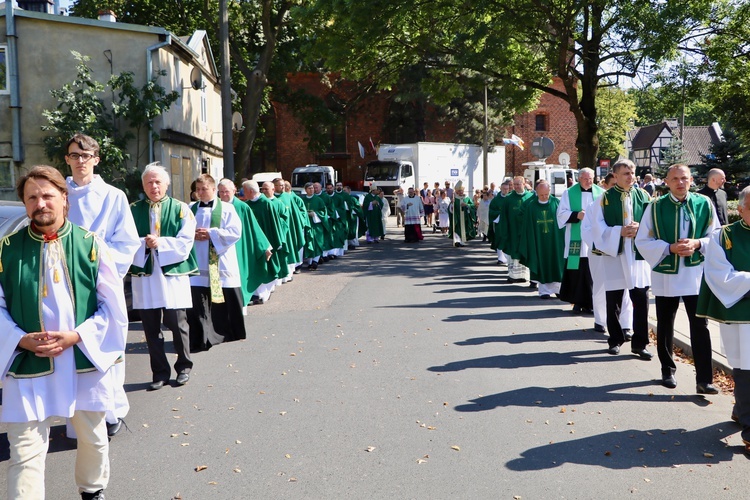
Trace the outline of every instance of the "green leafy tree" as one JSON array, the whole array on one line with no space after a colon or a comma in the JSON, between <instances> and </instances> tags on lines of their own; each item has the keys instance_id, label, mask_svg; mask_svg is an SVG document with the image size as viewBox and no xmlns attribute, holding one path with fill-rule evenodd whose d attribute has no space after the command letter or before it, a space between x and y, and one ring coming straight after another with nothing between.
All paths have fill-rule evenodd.
<instances>
[{"instance_id":1,"label":"green leafy tree","mask_svg":"<svg viewBox=\"0 0 750 500\"><path fill-rule=\"evenodd\" d=\"M87 64L90 58L72 50L73 57L76 61L76 78L71 82L49 92L59 102L55 109L42 111L48 122L42 129L52 133L44 139L46 154L65 175L71 174L65 160L65 144L76 133L82 132L96 139L100 146L100 162L96 170L104 180L121 188L132 200L140 191L141 187L137 172L130 166L131 156L128 152L128 143L136 138L136 159L145 153L141 144L142 130L148 128L154 118L166 111L179 96L176 92L168 93L156 83L157 75L140 88L134 86L133 73L127 72L112 76L106 85L93 79L91 70ZM114 102L105 101L102 95L117 94Z\"/></svg>"},{"instance_id":2,"label":"green leafy tree","mask_svg":"<svg viewBox=\"0 0 750 500\"><path fill-rule=\"evenodd\" d=\"M672 138L667 149L663 152L661 160L655 173L660 177L665 178L669 167L674 164L681 164L685 163L685 153L682 140L677 138Z\"/></svg>"},{"instance_id":3,"label":"green leafy tree","mask_svg":"<svg viewBox=\"0 0 750 500\"><path fill-rule=\"evenodd\" d=\"M490 88L517 99L533 99L533 92L546 92L565 101L576 119L578 131L577 144L581 166L594 166L598 154L599 144L596 100L599 89L624 77L632 78L648 63L654 64L673 56L679 44L695 34L712 10L710 0L693 0L682 2L664 2L621 0L582 2L578 0L492 0L485 2L414 2L397 0L386 3L360 0L318 0L306 13L318 21L314 36L310 35L313 51L331 69L344 71L345 76L355 79L371 79L386 89L396 83L399 69L423 61L430 69L430 88L437 95L462 98L462 81L456 76L462 72L473 72L489 81ZM563 89L553 86L554 76L561 78Z\"/></svg>"},{"instance_id":4,"label":"green leafy tree","mask_svg":"<svg viewBox=\"0 0 750 500\"><path fill-rule=\"evenodd\" d=\"M738 137L737 133L732 130L724 130L721 143L712 144L707 155L700 154L704 164L700 169L703 174L714 168L718 168L723 170L728 180L735 181L750 175L750 148Z\"/></svg>"},{"instance_id":5,"label":"green leafy tree","mask_svg":"<svg viewBox=\"0 0 750 500\"><path fill-rule=\"evenodd\" d=\"M616 87L605 87L598 90L597 105L597 122L599 142L599 158L606 159L615 159L625 154L624 141L627 132L630 128L630 124L636 117L635 101L630 93Z\"/></svg>"}]
</instances>

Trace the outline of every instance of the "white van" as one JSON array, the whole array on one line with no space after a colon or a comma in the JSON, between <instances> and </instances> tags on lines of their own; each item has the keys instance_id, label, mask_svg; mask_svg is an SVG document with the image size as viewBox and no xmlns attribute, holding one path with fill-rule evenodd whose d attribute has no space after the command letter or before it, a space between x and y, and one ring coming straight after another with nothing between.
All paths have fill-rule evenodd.
<instances>
[{"instance_id":1,"label":"white van","mask_svg":"<svg viewBox=\"0 0 750 500\"><path fill-rule=\"evenodd\" d=\"M578 182L578 170L555 164L546 164L540 161L523 163L524 169L524 178L530 181L532 186L536 186L537 181L541 180L545 180L549 182L551 187L551 194L559 198L568 187L568 178L571 178L574 184Z\"/></svg>"}]
</instances>

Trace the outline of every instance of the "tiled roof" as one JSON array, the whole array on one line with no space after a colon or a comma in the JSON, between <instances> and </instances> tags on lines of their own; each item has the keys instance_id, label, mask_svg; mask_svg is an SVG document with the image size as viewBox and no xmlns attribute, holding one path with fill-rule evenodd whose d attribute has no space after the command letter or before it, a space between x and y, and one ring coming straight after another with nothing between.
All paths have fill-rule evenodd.
<instances>
[{"instance_id":1,"label":"tiled roof","mask_svg":"<svg viewBox=\"0 0 750 500\"><path fill-rule=\"evenodd\" d=\"M662 122L662 123L641 127L633 138L632 143L632 149L635 150L650 149L663 129L665 127L669 128L666 123Z\"/></svg>"}]
</instances>

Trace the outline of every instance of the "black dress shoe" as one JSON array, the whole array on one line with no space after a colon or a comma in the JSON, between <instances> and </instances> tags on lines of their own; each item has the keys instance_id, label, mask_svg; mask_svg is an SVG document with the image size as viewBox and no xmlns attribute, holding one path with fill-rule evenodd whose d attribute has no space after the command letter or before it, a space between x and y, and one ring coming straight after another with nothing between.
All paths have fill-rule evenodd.
<instances>
[{"instance_id":1,"label":"black dress shoe","mask_svg":"<svg viewBox=\"0 0 750 500\"><path fill-rule=\"evenodd\" d=\"M318 268L318 264L314 262L311 265L311 269L312 271L316 271Z\"/></svg>"},{"instance_id":2,"label":"black dress shoe","mask_svg":"<svg viewBox=\"0 0 750 500\"><path fill-rule=\"evenodd\" d=\"M107 434L110 438L114 436L118 433L122 426L122 419L117 418L117 422L116 422L112 424L108 422L106 423L107 429Z\"/></svg>"},{"instance_id":3,"label":"black dress shoe","mask_svg":"<svg viewBox=\"0 0 750 500\"><path fill-rule=\"evenodd\" d=\"M595 323L594 327L594 331L601 333L606 333L606 330L604 326L599 324Z\"/></svg>"},{"instance_id":4,"label":"black dress shoe","mask_svg":"<svg viewBox=\"0 0 750 500\"><path fill-rule=\"evenodd\" d=\"M528 286L529 288L536 289L538 288L538 284L533 282L530 282Z\"/></svg>"},{"instance_id":5,"label":"black dress shoe","mask_svg":"<svg viewBox=\"0 0 750 500\"><path fill-rule=\"evenodd\" d=\"M632 349L631 351L632 353L637 355L640 359L645 360L650 360L653 358L653 354L646 349L647 348L644 348L640 349Z\"/></svg>"},{"instance_id":6,"label":"black dress shoe","mask_svg":"<svg viewBox=\"0 0 750 500\"><path fill-rule=\"evenodd\" d=\"M581 309L581 313L584 314L589 314L587 315L593 314L593 310L589 308L582 307Z\"/></svg>"},{"instance_id":7,"label":"black dress shoe","mask_svg":"<svg viewBox=\"0 0 750 500\"><path fill-rule=\"evenodd\" d=\"M632 335L631 330L627 329L623 329L623 336L626 342L627 341L631 341L632 339Z\"/></svg>"},{"instance_id":8,"label":"black dress shoe","mask_svg":"<svg viewBox=\"0 0 750 500\"><path fill-rule=\"evenodd\" d=\"M582 310L581 306L577 305L574 305L572 309L572 312L575 314L579 314L583 311Z\"/></svg>"},{"instance_id":9,"label":"black dress shoe","mask_svg":"<svg viewBox=\"0 0 750 500\"><path fill-rule=\"evenodd\" d=\"M674 376L669 376L667 377L663 377L662 380L662 385L665 387L672 389L676 388L677 384L676 380L675 380Z\"/></svg>"},{"instance_id":10,"label":"black dress shoe","mask_svg":"<svg viewBox=\"0 0 750 500\"><path fill-rule=\"evenodd\" d=\"M540 299L544 299L545 300L553 298L548 294L542 294L544 295L540 295Z\"/></svg>"},{"instance_id":11,"label":"black dress shoe","mask_svg":"<svg viewBox=\"0 0 750 500\"><path fill-rule=\"evenodd\" d=\"M617 345L613 345L615 346L610 346L607 351L607 353L611 355L615 355L619 354L620 350L620 347Z\"/></svg>"},{"instance_id":12,"label":"black dress shoe","mask_svg":"<svg viewBox=\"0 0 750 500\"><path fill-rule=\"evenodd\" d=\"M181 386L186 384L189 380L189 374L185 373L182 373L177 376L176 381L177 385Z\"/></svg>"},{"instance_id":13,"label":"black dress shoe","mask_svg":"<svg viewBox=\"0 0 750 500\"><path fill-rule=\"evenodd\" d=\"M699 394L718 394L718 390L713 384L709 383L697 383L696 388L696 392Z\"/></svg>"},{"instance_id":14,"label":"black dress shoe","mask_svg":"<svg viewBox=\"0 0 750 500\"><path fill-rule=\"evenodd\" d=\"M165 381L159 380L151 383L148 388L148 391L155 391L160 389L165 385Z\"/></svg>"},{"instance_id":15,"label":"black dress shoe","mask_svg":"<svg viewBox=\"0 0 750 500\"><path fill-rule=\"evenodd\" d=\"M301 266L297 266L293 272L293 274L300 274L301 270Z\"/></svg>"},{"instance_id":16,"label":"black dress shoe","mask_svg":"<svg viewBox=\"0 0 750 500\"><path fill-rule=\"evenodd\" d=\"M104 491L105 490L99 490L96 492L92 493L82 492L80 497L84 500L105 500Z\"/></svg>"}]
</instances>

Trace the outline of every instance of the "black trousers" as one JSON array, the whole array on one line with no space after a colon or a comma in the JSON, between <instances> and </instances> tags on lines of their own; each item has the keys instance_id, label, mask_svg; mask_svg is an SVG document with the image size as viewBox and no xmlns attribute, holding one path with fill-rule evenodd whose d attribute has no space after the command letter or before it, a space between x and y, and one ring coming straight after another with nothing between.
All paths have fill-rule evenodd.
<instances>
[{"instance_id":1,"label":"black trousers","mask_svg":"<svg viewBox=\"0 0 750 500\"><path fill-rule=\"evenodd\" d=\"M640 350L645 348L649 344L648 333L648 314L649 304L648 291L649 287L635 288L629 290L629 294L633 305L633 336L631 344L633 350ZM625 341L621 325L619 320L624 290L606 291L607 323L607 327L609 334L608 343L610 347L622 345Z\"/></svg>"},{"instance_id":2,"label":"black trousers","mask_svg":"<svg viewBox=\"0 0 750 500\"><path fill-rule=\"evenodd\" d=\"M190 357L188 324L186 318L186 311L182 309L162 309L143 309L139 310L148 347L153 380L154 382L161 381L166 382L170 379L171 370L164 347L165 342L161 327L162 322L173 333L173 343L177 358L174 367L177 374L189 373L193 365Z\"/></svg>"},{"instance_id":3,"label":"black trousers","mask_svg":"<svg viewBox=\"0 0 750 500\"><path fill-rule=\"evenodd\" d=\"M689 320L690 338L696 372L696 383L711 383L713 379L711 339L707 324L707 319L695 317L698 299L697 295L681 297ZM679 305L680 297L663 297L657 296L655 300L657 321L657 351L661 366L662 378L672 376L677 371L673 356L674 321Z\"/></svg>"},{"instance_id":4,"label":"black trousers","mask_svg":"<svg viewBox=\"0 0 750 500\"><path fill-rule=\"evenodd\" d=\"M211 303L210 287L191 286L191 291L193 307L186 311L189 328L190 346L190 352L194 353L208 350L212 346L224 342L246 339L243 310L243 298L240 288L222 288L224 303Z\"/></svg>"},{"instance_id":5,"label":"black trousers","mask_svg":"<svg viewBox=\"0 0 750 500\"><path fill-rule=\"evenodd\" d=\"M750 370L742 370L734 367L733 374L735 385L734 392L735 404L733 409L733 413L738 419L740 424L743 428L741 434L742 438L745 442L750 443Z\"/></svg>"},{"instance_id":6,"label":"black trousers","mask_svg":"<svg viewBox=\"0 0 750 500\"><path fill-rule=\"evenodd\" d=\"M575 270L567 269L567 259L566 262L566 268L563 273L560 291L558 298L562 301L577 305L586 309L593 309L593 301L592 294L593 282L590 270L588 257L581 257L579 260L579 269Z\"/></svg>"}]
</instances>

